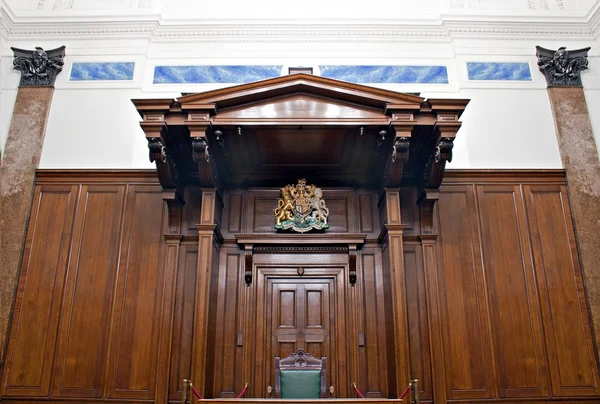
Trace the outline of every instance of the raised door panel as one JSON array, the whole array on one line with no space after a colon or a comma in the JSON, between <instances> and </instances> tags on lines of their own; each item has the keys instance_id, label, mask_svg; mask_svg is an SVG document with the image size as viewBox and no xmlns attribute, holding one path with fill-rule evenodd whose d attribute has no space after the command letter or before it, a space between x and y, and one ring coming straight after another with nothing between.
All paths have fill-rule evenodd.
<instances>
[{"instance_id":1,"label":"raised door panel","mask_svg":"<svg viewBox=\"0 0 600 404\"><path fill-rule=\"evenodd\" d=\"M316 358L320 358L329 354L328 343L329 345L330 317L330 302L329 300L331 284L326 281L317 283L308 283L303 285L303 319L304 349Z\"/></svg>"},{"instance_id":2,"label":"raised door panel","mask_svg":"<svg viewBox=\"0 0 600 404\"><path fill-rule=\"evenodd\" d=\"M190 379L191 373L192 343L195 294L198 254L198 242L182 245L180 252L179 266L176 281L175 303L173 333L171 351L171 359L169 389L169 398L172 400L181 400L182 379Z\"/></svg>"},{"instance_id":3,"label":"raised door panel","mask_svg":"<svg viewBox=\"0 0 600 404\"><path fill-rule=\"evenodd\" d=\"M408 317L410 355L411 377L419 379L420 398L426 400L432 400L431 356L430 353L428 317L425 284L421 246L414 244L404 244L404 259L406 279L406 294Z\"/></svg>"},{"instance_id":4,"label":"raised door panel","mask_svg":"<svg viewBox=\"0 0 600 404\"><path fill-rule=\"evenodd\" d=\"M160 249L162 242L162 222L155 212L163 212L163 202L160 188L156 187L134 186L129 189L126 202L124 231L121 243L120 262L116 290L110 343L107 388L108 398L154 399L158 350L163 283L163 268L161 264Z\"/></svg>"},{"instance_id":5,"label":"raised door panel","mask_svg":"<svg viewBox=\"0 0 600 404\"><path fill-rule=\"evenodd\" d=\"M518 186L481 186L477 188L482 235L484 264L486 269L486 282L490 305L490 311L496 360L499 393L500 397L540 397L549 395L547 368L542 336L540 312L524 215L522 196Z\"/></svg>"},{"instance_id":6,"label":"raised door panel","mask_svg":"<svg viewBox=\"0 0 600 404\"><path fill-rule=\"evenodd\" d=\"M447 394L449 399L488 398L495 396L495 386L488 313L484 290L484 283L478 234L474 194L472 187L462 186L446 186L440 195L439 206L439 250L441 255L438 284L445 366Z\"/></svg>"},{"instance_id":7,"label":"raised door panel","mask_svg":"<svg viewBox=\"0 0 600 404\"><path fill-rule=\"evenodd\" d=\"M51 371L53 363L64 279L68 259L77 193L77 186L45 185L36 187L23 259L22 269L13 316L13 322L6 365L4 373L3 396L48 396L50 388Z\"/></svg>"},{"instance_id":8,"label":"raised door panel","mask_svg":"<svg viewBox=\"0 0 600 404\"><path fill-rule=\"evenodd\" d=\"M80 199L74 234L74 241L67 275L54 378L54 396L76 397L101 397L104 383L104 369L108 339L109 317L117 265L119 237L124 195L124 186L83 186Z\"/></svg>"},{"instance_id":9,"label":"raised door panel","mask_svg":"<svg viewBox=\"0 0 600 404\"><path fill-rule=\"evenodd\" d=\"M562 186L543 186L526 186L524 190L535 262L535 269L539 286L541 302L548 353L553 395L558 396L581 396L599 394L598 371L594 353L589 316L586 305L581 274L566 193L566 188Z\"/></svg>"}]
</instances>

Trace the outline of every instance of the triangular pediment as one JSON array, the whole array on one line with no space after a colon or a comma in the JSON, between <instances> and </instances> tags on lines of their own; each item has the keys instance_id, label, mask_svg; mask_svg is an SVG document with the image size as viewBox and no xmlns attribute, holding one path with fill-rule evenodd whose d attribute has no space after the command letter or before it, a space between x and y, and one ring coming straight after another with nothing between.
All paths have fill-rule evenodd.
<instances>
[{"instance_id":1,"label":"triangular pediment","mask_svg":"<svg viewBox=\"0 0 600 404\"><path fill-rule=\"evenodd\" d=\"M213 105L219 115L224 110L243 106L251 109L253 104L261 104L268 100L275 99L282 96L288 97L294 95L303 94L308 98L325 100L322 105L332 105L337 102L347 105L355 105L357 111L365 108L376 109L384 112L388 105L400 106L409 109L418 109L425 98L409 94L402 93L305 74L292 74L286 76L200 93L183 96L178 99L183 109L205 108L206 106Z\"/></svg>"}]
</instances>

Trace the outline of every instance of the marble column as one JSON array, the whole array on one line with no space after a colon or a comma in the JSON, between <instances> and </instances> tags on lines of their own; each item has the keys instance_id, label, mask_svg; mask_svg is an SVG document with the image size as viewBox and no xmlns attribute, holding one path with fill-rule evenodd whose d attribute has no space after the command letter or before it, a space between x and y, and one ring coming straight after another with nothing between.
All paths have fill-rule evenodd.
<instances>
[{"instance_id":1,"label":"marble column","mask_svg":"<svg viewBox=\"0 0 600 404\"><path fill-rule=\"evenodd\" d=\"M21 71L21 80L15 103L3 156L0 166L0 372L3 368L10 321L24 247L28 220L31 208L36 171L40 160L48 115L54 90L54 83L56 76L62 69L64 53L64 47L45 52L41 47L31 51L12 48L15 54L14 69Z\"/></svg>"},{"instance_id":2,"label":"marble column","mask_svg":"<svg viewBox=\"0 0 600 404\"><path fill-rule=\"evenodd\" d=\"M600 238L598 234L600 227L600 162L594 138L588 109L580 77L580 72L587 69L587 53L590 48L568 51L563 47L554 52L537 46L538 65L546 77L548 84L548 92L555 123L559 148L563 165L566 171L570 206L573 218L588 304L593 326L596 347L600 352Z\"/></svg>"}]
</instances>

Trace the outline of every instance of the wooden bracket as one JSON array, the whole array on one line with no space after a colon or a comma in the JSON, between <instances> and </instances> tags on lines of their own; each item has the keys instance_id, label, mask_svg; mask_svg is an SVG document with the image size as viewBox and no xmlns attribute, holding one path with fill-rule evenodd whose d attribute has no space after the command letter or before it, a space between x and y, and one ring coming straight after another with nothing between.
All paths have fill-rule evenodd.
<instances>
[{"instance_id":1,"label":"wooden bracket","mask_svg":"<svg viewBox=\"0 0 600 404\"><path fill-rule=\"evenodd\" d=\"M392 144L391 152L386 162L386 168L384 172L384 187L388 188L390 187L394 188L400 186L402 180L404 164L409 160L409 154L410 142L415 122L407 122L401 124L397 123L392 125L394 129L394 136Z\"/></svg>"}]
</instances>

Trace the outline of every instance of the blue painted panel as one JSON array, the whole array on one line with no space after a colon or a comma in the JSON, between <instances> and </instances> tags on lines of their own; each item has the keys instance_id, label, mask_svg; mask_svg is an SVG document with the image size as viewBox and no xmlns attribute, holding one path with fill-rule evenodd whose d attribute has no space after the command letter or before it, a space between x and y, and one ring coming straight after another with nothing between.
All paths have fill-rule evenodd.
<instances>
[{"instance_id":1,"label":"blue painted panel","mask_svg":"<svg viewBox=\"0 0 600 404\"><path fill-rule=\"evenodd\" d=\"M446 66L399 66L395 65L377 66L343 65L325 65L320 67L321 76L334 79L356 83L414 83L437 84L448 84L448 75Z\"/></svg>"},{"instance_id":2,"label":"blue painted panel","mask_svg":"<svg viewBox=\"0 0 600 404\"><path fill-rule=\"evenodd\" d=\"M77 62L72 65L70 77L70 81L93 81L116 80L133 80L135 62L105 62L83 63Z\"/></svg>"},{"instance_id":3,"label":"blue painted panel","mask_svg":"<svg viewBox=\"0 0 600 404\"><path fill-rule=\"evenodd\" d=\"M160 84L202 83L247 83L281 76L282 65L276 66L264 65L254 66L250 65L230 66L197 65L195 66L156 66L154 72L153 84Z\"/></svg>"},{"instance_id":4,"label":"blue painted panel","mask_svg":"<svg viewBox=\"0 0 600 404\"><path fill-rule=\"evenodd\" d=\"M530 68L528 63L509 63L487 62L467 62L468 80L493 80L516 81L530 81L532 80Z\"/></svg>"}]
</instances>

